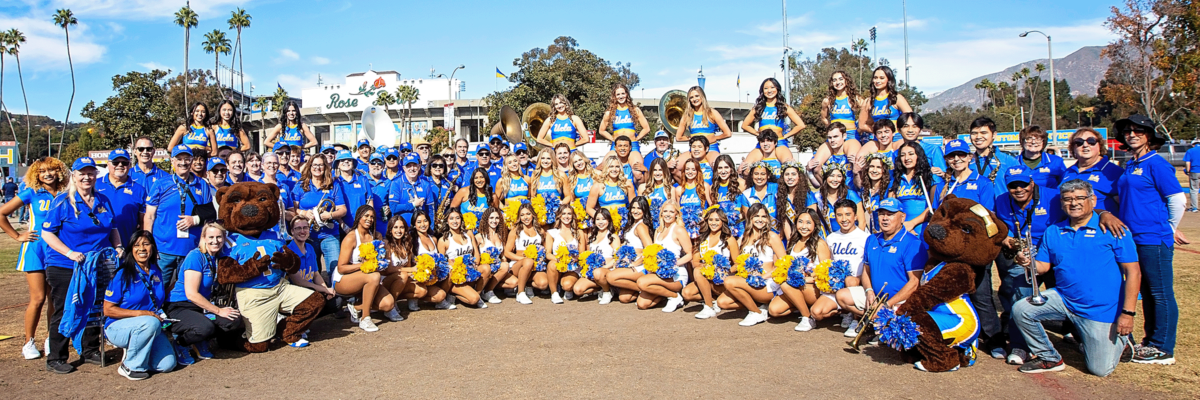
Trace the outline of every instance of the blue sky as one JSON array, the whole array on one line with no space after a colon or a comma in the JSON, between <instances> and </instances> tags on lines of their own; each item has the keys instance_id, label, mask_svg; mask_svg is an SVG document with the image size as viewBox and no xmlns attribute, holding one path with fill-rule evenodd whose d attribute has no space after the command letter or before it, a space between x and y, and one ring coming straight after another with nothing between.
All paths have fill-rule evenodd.
<instances>
[{"instance_id":1,"label":"blue sky","mask_svg":"<svg viewBox=\"0 0 1200 400\"><path fill-rule=\"evenodd\" d=\"M573 36L581 46L611 61L630 62L643 81L634 96L658 97L665 90L695 85L696 71L703 66L710 98L733 101L752 91L761 79L779 73L782 13L779 1L715 2L590 1L586 2L429 1L279 0L201 0L192 2L201 22L192 32L190 68L213 69L213 56L200 50L203 34L214 29L227 30L230 11L242 6L254 17L243 37L247 88L253 82L260 92L271 90L277 82L297 96L303 87L316 86L317 76L339 83L346 74L372 69L399 71L403 77L426 77L431 67L445 74L461 63L467 66L455 76L467 82L467 98L477 98L496 90L495 68L512 73L512 60L528 49L547 46L557 35ZM29 39L22 49L22 65L31 113L63 119L71 87L62 30L50 22L55 8L72 8L80 23L70 34L78 90L70 119L80 121L79 109L90 100L101 101L112 94L110 77L133 70L146 71L156 67L183 70L183 30L173 24L173 13L184 4L183 0L10 0L0 3L0 29L19 28ZM1044 37L1017 38L1022 30L1038 29L1053 35L1056 59L1085 46L1107 44L1113 37L1102 25L1116 1L1044 1L969 2L964 1L909 1L909 46L912 83L929 94L1046 54ZM870 26L878 26L878 56L888 58L895 68L903 65L902 1L789 1L790 47L811 56L824 47L849 47L852 37L865 37ZM23 113L14 59L5 57L4 101L11 111ZM743 83L740 94L734 82L740 73Z\"/></svg>"}]
</instances>

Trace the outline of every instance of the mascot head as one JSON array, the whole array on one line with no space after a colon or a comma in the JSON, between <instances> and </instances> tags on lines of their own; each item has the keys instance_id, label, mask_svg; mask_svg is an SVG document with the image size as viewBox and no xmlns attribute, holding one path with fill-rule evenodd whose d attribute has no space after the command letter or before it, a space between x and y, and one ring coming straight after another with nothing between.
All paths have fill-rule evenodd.
<instances>
[{"instance_id":1,"label":"mascot head","mask_svg":"<svg viewBox=\"0 0 1200 400\"><path fill-rule=\"evenodd\" d=\"M932 216L931 220L923 235L928 247L930 261L948 261L961 262L974 266L984 266L992 262L999 255L1001 242L1007 237L1008 231L1006 225L1000 221L994 213L972 200L959 198L950 194Z\"/></svg>"},{"instance_id":2,"label":"mascot head","mask_svg":"<svg viewBox=\"0 0 1200 400\"><path fill-rule=\"evenodd\" d=\"M263 232L275 226L280 219L280 210L279 206L280 190L276 185L253 182L241 182L231 186L220 188L216 194L216 200L219 205L219 217L229 231L256 237Z\"/></svg>"}]
</instances>

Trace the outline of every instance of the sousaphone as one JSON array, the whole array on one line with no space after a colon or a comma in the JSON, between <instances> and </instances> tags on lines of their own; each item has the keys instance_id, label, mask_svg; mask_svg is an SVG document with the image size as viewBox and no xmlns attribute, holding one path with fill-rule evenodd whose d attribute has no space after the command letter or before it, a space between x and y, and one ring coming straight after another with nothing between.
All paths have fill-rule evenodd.
<instances>
[{"instance_id":1,"label":"sousaphone","mask_svg":"<svg viewBox=\"0 0 1200 400\"><path fill-rule=\"evenodd\" d=\"M671 90L666 93L660 98L658 112L665 131L674 138L676 132L683 117L687 106L687 96L686 92L679 90Z\"/></svg>"},{"instance_id":2,"label":"sousaphone","mask_svg":"<svg viewBox=\"0 0 1200 400\"><path fill-rule=\"evenodd\" d=\"M538 146L535 140L542 127L546 120L551 118L553 114L551 106L545 103L538 102L532 104L527 107L522 114L521 122L525 128L524 139L528 146L532 149Z\"/></svg>"}]
</instances>

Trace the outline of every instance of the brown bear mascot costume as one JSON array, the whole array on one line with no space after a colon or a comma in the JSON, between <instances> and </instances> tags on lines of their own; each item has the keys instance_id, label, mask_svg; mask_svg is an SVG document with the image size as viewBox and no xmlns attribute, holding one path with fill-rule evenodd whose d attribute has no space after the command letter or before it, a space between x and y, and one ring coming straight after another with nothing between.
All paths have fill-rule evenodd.
<instances>
[{"instance_id":1,"label":"brown bear mascot costume","mask_svg":"<svg viewBox=\"0 0 1200 400\"><path fill-rule=\"evenodd\" d=\"M922 235L928 246L928 258L920 285L896 311L894 315L910 318L920 332L914 346L892 346L907 349L904 353L906 362L914 362L917 369L934 372L954 371L961 366L974 365L976 353L975 344L979 331L978 318L968 296L977 288L977 276L999 255L1001 242L1007 235L1007 228L991 211L971 200L956 198L951 194L935 212Z\"/></svg>"},{"instance_id":2,"label":"brown bear mascot costume","mask_svg":"<svg viewBox=\"0 0 1200 400\"><path fill-rule=\"evenodd\" d=\"M308 289L290 284L286 278L288 274L296 273L301 261L271 229L280 220L279 189L275 185L252 182L243 182L217 190L216 200L219 205L219 215L229 232L230 255L218 261L217 281L221 284L233 284L235 296L246 325L244 350L254 353L267 351L271 340L280 332L280 338L293 347L305 347L309 344L302 336L311 322L317 317L324 303L324 297ZM281 314L291 314L280 322L276 318Z\"/></svg>"}]
</instances>

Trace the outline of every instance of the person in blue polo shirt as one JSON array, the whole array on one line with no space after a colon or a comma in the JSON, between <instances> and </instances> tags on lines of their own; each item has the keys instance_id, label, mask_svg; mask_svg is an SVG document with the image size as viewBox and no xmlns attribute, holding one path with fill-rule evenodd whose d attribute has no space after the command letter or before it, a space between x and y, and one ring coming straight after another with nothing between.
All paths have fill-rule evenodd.
<instances>
[{"instance_id":1,"label":"person in blue polo shirt","mask_svg":"<svg viewBox=\"0 0 1200 400\"><path fill-rule=\"evenodd\" d=\"M878 212L880 221L881 231L869 237L866 242L861 279L862 286L866 293L866 309L875 302L877 295L888 294L887 307L894 308L906 300L919 286L920 276L928 256L926 246L920 237L903 228L903 223L906 218L900 201L894 198L887 198L880 201Z\"/></svg>"},{"instance_id":2,"label":"person in blue polo shirt","mask_svg":"<svg viewBox=\"0 0 1200 400\"><path fill-rule=\"evenodd\" d=\"M1125 173L1117 180L1117 189L1121 194L1118 218L1127 224L1136 246L1141 269L1145 337L1133 360L1140 363L1173 364L1178 318L1178 307L1174 294L1173 261L1174 245L1191 243L1178 228L1186 205L1186 199L1173 166L1156 152L1167 140L1157 129L1157 124L1145 116L1135 115L1119 121L1114 126L1123 149L1129 150L1133 157L1125 166Z\"/></svg>"},{"instance_id":3,"label":"person in blue polo shirt","mask_svg":"<svg viewBox=\"0 0 1200 400\"><path fill-rule=\"evenodd\" d=\"M994 197L1002 195L1006 192L1004 172L1010 167L1019 165L1020 162L1015 154L999 150L993 144L996 127L994 121L987 117L979 117L970 124L970 139L975 151L974 159L969 166L971 170L976 172L993 183ZM985 333L989 324L981 320L983 324Z\"/></svg>"},{"instance_id":4,"label":"person in blue polo shirt","mask_svg":"<svg viewBox=\"0 0 1200 400\"><path fill-rule=\"evenodd\" d=\"M1035 183L1043 187L1056 187L1062 182L1065 166L1061 157L1052 153L1044 152L1050 135L1037 125L1031 125L1021 130L1019 137L1022 149L1020 161L1031 171Z\"/></svg>"},{"instance_id":5,"label":"person in blue polo shirt","mask_svg":"<svg viewBox=\"0 0 1200 400\"><path fill-rule=\"evenodd\" d=\"M1091 128L1080 128L1070 136L1069 148L1076 160L1074 164L1066 169L1063 175L1063 182L1078 179L1089 182L1094 189L1097 203L1095 209L1115 213L1119 210L1119 194L1117 190L1116 182L1125 171L1116 164L1110 161L1107 155L1108 150L1103 136Z\"/></svg>"},{"instance_id":6,"label":"person in blue polo shirt","mask_svg":"<svg viewBox=\"0 0 1200 400\"><path fill-rule=\"evenodd\" d=\"M448 167L447 177L453 181L458 181L459 177L464 174L470 171L466 169L470 163L469 157L469 142L465 139L460 138L455 141L453 150L454 152L454 156L452 160L452 164Z\"/></svg>"},{"instance_id":7,"label":"person in blue polo shirt","mask_svg":"<svg viewBox=\"0 0 1200 400\"><path fill-rule=\"evenodd\" d=\"M276 144L273 151L278 158L279 165L276 176L276 180L281 183L286 184L290 187L294 187L295 184L300 181L301 175L299 171L291 167L293 159L302 158L303 154L299 152L292 152L292 148L281 142Z\"/></svg>"},{"instance_id":8,"label":"person in blue polo shirt","mask_svg":"<svg viewBox=\"0 0 1200 400\"><path fill-rule=\"evenodd\" d=\"M1048 226L1035 255L1037 273L1053 272L1058 286L1040 293L1045 297L1045 304L1034 305L1026 301L1017 301L1012 310L1021 334L1037 358L1022 365L1018 370L1025 373L1060 371L1065 368L1061 356L1053 347L1042 326L1042 321L1070 320L1076 329L1089 372L1103 377L1113 372L1125 349L1132 345L1126 339L1132 331L1141 277L1136 249L1131 236L1117 237L1100 229L1099 216L1094 210L1096 197L1090 184L1081 180L1073 180L1062 184L1062 209L1070 218ZM1031 265L1023 255L1019 261L1022 265Z\"/></svg>"},{"instance_id":9,"label":"person in blue polo shirt","mask_svg":"<svg viewBox=\"0 0 1200 400\"><path fill-rule=\"evenodd\" d=\"M369 173L369 158L373 150L371 146L370 141L365 138L358 140L354 156L356 156L358 161L354 167L364 176Z\"/></svg>"},{"instance_id":10,"label":"person in blue polo shirt","mask_svg":"<svg viewBox=\"0 0 1200 400\"><path fill-rule=\"evenodd\" d=\"M159 268L163 271L166 286L172 289L175 278L175 270L184 257L197 246L201 224L216 217L195 215L198 206L209 204L215 193L211 186L201 179L190 173L189 169L192 162L192 150L183 144L172 148L172 169L174 173L171 177L157 181L147 194L146 207L142 226L152 231L159 253L158 260Z\"/></svg>"},{"instance_id":11,"label":"person in blue polo shirt","mask_svg":"<svg viewBox=\"0 0 1200 400\"><path fill-rule=\"evenodd\" d=\"M993 209L995 198L991 181L983 178L969 167L975 157L966 141L955 139L946 144L945 159L949 169L946 174L946 180L939 184L932 199L936 210L947 197L952 194L956 197L969 199L977 202L989 210Z\"/></svg>"},{"instance_id":12,"label":"person in blue polo shirt","mask_svg":"<svg viewBox=\"0 0 1200 400\"><path fill-rule=\"evenodd\" d=\"M164 322L169 322L163 308L167 297L162 274L154 260L156 253L153 239L147 231L138 231L134 236L134 241L129 248L130 253L122 262L109 283L105 292L103 310L105 317L104 328L107 339L118 347L125 348L125 354L118 370L119 374L131 380L141 380L149 377L149 371L166 372L173 370L177 362L172 346L163 328Z\"/></svg>"},{"instance_id":13,"label":"person in blue polo shirt","mask_svg":"<svg viewBox=\"0 0 1200 400\"><path fill-rule=\"evenodd\" d=\"M1200 195L1200 139L1191 141L1191 147L1186 152L1184 158L1185 166L1184 171L1187 175L1189 179L1189 194L1191 202L1191 207L1187 210L1190 212L1200 212L1200 202L1198 202L1198 195Z\"/></svg>"},{"instance_id":14,"label":"person in blue polo shirt","mask_svg":"<svg viewBox=\"0 0 1200 400\"><path fill-rule=\"evenodd\" d=\"M139 137L135 142L132 150L137 159L136 162L129 171L130 179L137 183L147 190L158 180L164 178L169 178L171 174L168 171L158 168L153 159L154 154L156 150L152 139L148 137Z\"/></svg>"},{"instance_id":15,"label":"person in blue polo shirt","mask_svg":"<svg viewBox=\"0 0 1200 400\"><path fill-rule=\"evenodd\" d=\"M170 318L179 320L170 326L169 331L176 335L174 347L179 364L188 365L194 363L188 348L193 348L200 359L212 359L213 355L208 347L208 341L220 332L238 334L242 328L240 313L236 308L227 306L223 307L215 305L212 290L216 285L217 259L226 256L226 232L220 224L208 223L203 228L199 247L188 253L178 270L177 283L169 293L164 308Z\"/></svg>"},{"instance_id":16,"label":"person in blue polo shirt","mask_svg":"<svg viewBox=\"0 0 1200 400\"><path fill-rule=\"evenodd\" d=\"M379 233L382 234L386 228L387 222L391 215L390 208L387 201L388 193L391 181L387 179L383 176L385 169L385 161L382 153L373 153L370 158L369 173L368 182L370 186L369 198L371 203L374 207L377 220L376 226Z\"/></svg>"},{"instance_id":17,"label":"person in blue polo shirt","mask_svg":"<svg viewBox=\"0 0 1200 400\"><path fill-rule=\"evenodd\" d=\"M335 167L334 176L335 185L339 186L338 191L347 210L346 215L342 217L343 226L348 232L354 221L354 211L363 205L367 204L370 198L371 184L366 174L370 172L369 164L365 173L360 167L358 160L348 151L340 151L335 158L334 167Z\"/></svg>"},{"instance_id":18,"label":"person in blue polo shirt","mask_svg":"<svg viewBox=\"0 0 1200 400\"><path fill-rule=\"evenodd\" d=\"M400 215L410 224L414 213L425 213L431 220L434 220L434 209L437 205L435 196L436 189L431 187L429 183L420 176L420 169L419 156L410 153L405 157L403 167L404 175L390 183L388 199L390 211L395 215Z\"/></svg>"},{"instance_id":19,"label":"person in blue polo shirt","mask_svg":"<svg viewBox=\"0 0 1200 400\"><path fill-rule=\"evenodd\" d=\"M476 169L482 169L488 173L489 178L492 188L496 186L503 174L503 169L501 164L492 163L490 147L486 144L481 144L477 146L476 155L476 160L471 162L464 171L465 173L459 176L456 183L459 187L465 187L469 186L472 173Z\"/></svg>"},{"instance_id":20,"label":"person in blue polo shirt","mask_svg":"<svg viewBox=\"0 0 1200 400\"><path fill-rule=\"evenodd\" d=\"M532 175L537 167L530 161L529 152L527 145L523 143L516 143L513 148L513 152L518 158L518 163L521 169L522 174L527 175Z\"/></svg>"},{"instance_id":21,"label":"person in blue polo shirt","mask_svg":"<svg viewBox=\"0 0 1200 400\"><path fill-rule=\"evenodd\" d=\"M131 160L128 152L123 149L117 149L110 152L109 157L109 173L104 177L100 178L96 185L96 191L108 198L113 207L114 219L114 225L118 230L123 243L129 243L132 235L142 221L145 210L145 204L146 190L139 184L130 180L129 171L131 167Z\"/></svg>"},{"instance_id":22,"label":"person in blue polo shirt","mask_svg":"<svg viewBox=\"0 0 1200 400\"><path fill-rule=\"evenodd\" d=\"M383 174L384 178L389 181L396 179L404 174L400 169L400 163L401 157L399 149L395 148L391 148L386 150L383 154L383 158L385 162L385 168Z\"/></svg>"},{"instance_id":23,"label":"person in blue polo shirt","mask_svg":"<svg viewBox=\"0 0 1200 400\"><path fill-rule=\"evenodd\" d=\"M297 205L297 215L312 221L312 226L315 233L314 240L324 260L326 274L331 274L336 265L340 251L339 228L337 222L347 213L344 199L340 192L341 185L336 185L330 170L330 166L325 157L312 157L306 165L302 179L295 187L292 193L294 201Z\"/></svg>"},{"instance_id":24,"label":"person in blue polo shirt","mask_svg":"<svg viewBox=\"0 0 1200 400\"><path fill-rule=\"evenodd\" d=\"M654 145L650 152L643 155L643 165L648 172L654 159L663 158L667 157L672 147L672 143L670 135L667 132L660 130L655 133L653 141ZM668 162L668 168L673 170L674 168L675 159L673 159Z\"/></svg>"},{"instance_id":25,"label":"person in blue polo shirt","mask_svg":"<svg viewBox=\"0 0 1200 400\"><path fill-rule=\"evenodd\" d=\"M45 255L46 277L52 306L48 326L50 342L46 357L47 370L57 373L70 373L75 368L67 363L69 338L59 332L66 303L71 294L69 288L73 279L75 269L98 251L107 248L117 248L119 254L123 251L119 233L113 225L113 210L107 198L94 190L97 170L96 165L90 157L80 157L72 164L71 183L67 191L56 196L50 207L50 211L42 225L42 237L46 244ZM84 328L82 343L75 347L80 348L83 361L100 365L102 356L99 352L98 329ZM107 274L96 270L95 281L101 282Z\"/></svg>"}]
</instances>

